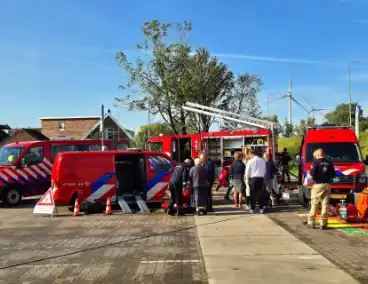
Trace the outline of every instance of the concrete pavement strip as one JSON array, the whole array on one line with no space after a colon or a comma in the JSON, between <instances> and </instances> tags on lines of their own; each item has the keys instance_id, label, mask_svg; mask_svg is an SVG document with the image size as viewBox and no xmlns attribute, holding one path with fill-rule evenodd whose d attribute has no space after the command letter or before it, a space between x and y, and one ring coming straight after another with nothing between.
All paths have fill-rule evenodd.
<instances>
[{"instance_id":1,"label":"concrete pavement strip","mask_svg":"<svg viewBox=\"0 0 368 284\"><path fill-rule=\"evenodd\" d=\"M227 208L221 208L222 213L203 216L194 216L208 278L209 284L225 283L230 284L234 283L275 284L289 284L332 283L357 284L357 281L298 239L276 224L264 215L256 214L248 214L241 210L231 212L239 215L223 215ZM221 207L228 207L228 204Z\"/></svg>"}]
</instances>

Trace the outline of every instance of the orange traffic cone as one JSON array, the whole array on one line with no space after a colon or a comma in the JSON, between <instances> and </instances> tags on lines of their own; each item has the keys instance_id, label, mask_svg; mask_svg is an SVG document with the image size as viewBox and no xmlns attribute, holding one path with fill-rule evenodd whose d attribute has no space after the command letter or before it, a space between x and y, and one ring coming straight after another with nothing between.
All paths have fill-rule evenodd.
<instances>
[{"instance_id":1,"label":"orange traffic cone","mask_svg":"<svg viewBox=\"0 0 368 284\"><path fill-rule=\"evenodd\" d=\"M110 215L112 214L111 206L110 199L111 198L107 198L106 209L105 214Z\"/></svg>"},{"instance_id":2,"label":"orange traffic cone","mask_svg":"<svg viewBox=\"0 0 368 284\"><path fill-rule=\"evenodd\" d=\"M78 197L75 201L74 212L73 211L73 216L78 216L80 215L79 204Z\"/></svg>"}]
</instances>

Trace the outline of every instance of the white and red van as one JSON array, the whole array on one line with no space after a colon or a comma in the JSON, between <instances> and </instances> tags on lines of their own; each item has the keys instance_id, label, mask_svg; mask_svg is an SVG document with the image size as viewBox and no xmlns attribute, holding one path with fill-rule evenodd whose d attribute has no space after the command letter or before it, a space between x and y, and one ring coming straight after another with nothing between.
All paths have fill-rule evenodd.
<instances>
[{"instance_id":1,"label":"white and red van","mask_svg":"<svg viewBox=\"0 0 368 284\"><path fill-rule=\"evenodd\" d=\"M12 206L18 205L23 197L35 196L44 194L51 185L51 175L52 167L56 154L61 152L90 151L101 151L101 140L49 140L47 141L37 141L19 142L8 144L0 149L0 199L5 205ZM105 140L104 143L105 150L114 150L117 145L111 140Z\"/></svg>"},{"instance_id":2,"label":"white and red van","mask_svg":"<svg viewBox=\"0 0 368 284\"><path fill-rule=\"evenodd\" d=\"M66 206L73 205L77 196L79 202L96 203L105 203L108 197L113 202L117 201L119 196L127 198L139 195L147 202L162 202L165 197L169 182L175 163L170 157L163 153L140 151L109 151L105 152L89 152L59 153L55 159L52 174L52 183L51 187L54 197L56 206Z\"/></svg>"},{"instance_id":3,"label":"white and red van","mask_svg":"<svg viewBox=\"0 0 368 284\"><path fill-rule=\"evenodd\" d=\"M354 192L361 192L366 185L367 179L366 171L365 167L368 163L368 155L364 160L363 158L358 139L353 130L347 127L329 126L322 126L314 128L309 128L306 132L302 140L300 152L297 158L297 163L299 167L299 198L302 205L307 207L311 197L310 191L313 185L313 182L310 176L310 171L314 157L313 156L314 151L320 148L324 150L327 159L332 162L335 168L337 176L331 182L331 193L330 197L331 203L341 200L352 200Z\"/></svg>"}]
</instances>

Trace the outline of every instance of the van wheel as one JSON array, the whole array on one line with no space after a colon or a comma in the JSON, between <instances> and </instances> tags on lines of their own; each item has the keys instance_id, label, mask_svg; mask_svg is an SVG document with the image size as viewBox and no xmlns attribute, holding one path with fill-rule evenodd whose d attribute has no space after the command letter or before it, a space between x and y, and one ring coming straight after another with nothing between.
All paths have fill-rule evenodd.
<instances>
[{"instance_id":1,"label":"van wheel","mask_svg":"<svg viewBox=\"0 0 368 284\"><path fill-rule=\"evenodd\" d=\"M304 190L300 188L299 191L299 198L300 204L301 204L303 208L309 208L309 200L305 197Z\"/></svg>"},{"instance_id":2,"label":"van wheel","mask_svg":"<svg viewBox=\"0 0 368 284\"><path fill-rule=\"evenodd\" d=\"M9 189L5 191L2 197L2 199L3 203L7 206L15 206L19 205L22 199L22 196L18 189Z\"/></svg>"}]
</instances>

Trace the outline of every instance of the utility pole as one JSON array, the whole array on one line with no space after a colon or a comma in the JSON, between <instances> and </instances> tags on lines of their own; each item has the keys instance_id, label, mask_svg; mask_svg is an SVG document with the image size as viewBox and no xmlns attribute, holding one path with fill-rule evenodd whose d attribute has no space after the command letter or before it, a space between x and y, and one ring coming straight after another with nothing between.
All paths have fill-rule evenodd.
<instances>
[{"instance_id":1,"label":"utility pole","mask_svg":"<svg viewBox=\"0 0 368 284\"><path fill-rule=\"evenodd\" d=\"M352 126L352 104L351 87L351 79L350 81L351 73L351 66L357 63L368 62L368 60L356 60L348 65L348 83L349 101L349 124L351 128Z\"/></svg>"},{"instance_id":2,"label":"utility pole","mask_svg":"<svg viewBox=\"0 0 368 284\"><path fill-rule=\"evenodd\" d=\"M290 82L288 93L288 97L289 101L288 100L289 116L289 124L292 125L292 87L294 71L293 69L291 77Z\"/></svg>"},{"instance_id":3,"label":"utility pole","mask_svg":"<svg viewBox=\"0 0 368 284\"><path fill-rule=\"evenodd\" d=\"M150 121L151 123L150 113L148 110L148 122L147 135L147 139L151 137L150 136L151 131L150 130L151 125Z\"/></svg>"},{"instance_id":4,"label":"utility pole","mask_svg":"<svg viewBox=\"0 0 368 284\"><path fill-rule=\"evenodd\" d=\"M102 103L101 110L101 118L100 131L102 135L101 136L101 150L104 151L104 106Z\"/></svg>"},{"instance_id":5,"label":"utility pole","mask_svg":"<svg viewBox=\"0 0 368 284\"><path fill-rule=\"evenodd\" d=\"M271 101L268 100L269 96L274 95L279 93L277 92L273 92L275 93L270 93L266 95L266 102L265 100L266 104L266 112L265 116L269 115L268 114L268 107L269 103L273 102L273 100Z\"/></svg>"}]
</instances>

